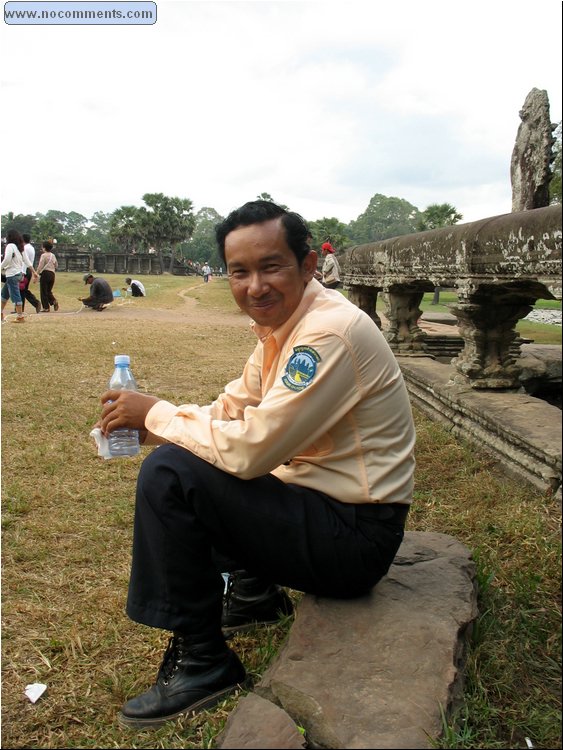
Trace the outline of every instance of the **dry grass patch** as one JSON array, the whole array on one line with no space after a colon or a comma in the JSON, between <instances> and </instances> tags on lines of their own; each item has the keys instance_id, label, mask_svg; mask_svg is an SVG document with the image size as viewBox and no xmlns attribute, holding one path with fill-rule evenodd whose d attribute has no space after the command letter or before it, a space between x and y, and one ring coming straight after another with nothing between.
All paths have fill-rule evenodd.
<instances>
[{"instance_id":1,"label":"dry grass patch","mask_svg":"<svg viewBox=\"0 0 563 750\"><path fill-rule=\"evenodd\" d=\"M165 645L167 634L129 622L124 610L129 571L135 480L143 457L105 462L99 458L88 434L99 413L99 397L112 373L114 353L129 353L140 388L176 402L209 402L239 371L255 343L245 318L234 308L223 279L204 285L199 278L148 277L146 299L122 299L103 313L76 312L83 289L79 274L58 274L55 290L62 308L58 314L30 315L24 326L2 326L2 655L2 746L16 748L208 748L236 702L235 697L196 718L137 735L120 728L114 719L123 701L153 682ZM470 658L466 706L458 727L451 728L448 747L522 747L526 735L539 747L559 747L560 643L559 597L560 587L559 503L497 473L495 465L449 436L441 427L418 417L416 497L408 528L452 533L476 552L481 586L481 613ZM287 633L287 623L236 639L236 648L251 674L260 675ZM22 694L27 683L44 681L49 690L35 705ZM115 288L122 285L121 277L107 277Z\"/></svg>"}]
</instances>

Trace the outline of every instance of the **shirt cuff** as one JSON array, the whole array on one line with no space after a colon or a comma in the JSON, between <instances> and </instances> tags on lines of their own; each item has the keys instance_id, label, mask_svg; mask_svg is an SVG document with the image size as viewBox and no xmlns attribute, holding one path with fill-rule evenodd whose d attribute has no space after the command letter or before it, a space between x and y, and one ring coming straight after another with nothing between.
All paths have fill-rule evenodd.
<instances>
[{"instance_id":1,"label":"shirt cuff","mask_svg":"<svg viewBox=\"0 0 563 750\"><path fill-rule=\"evenodd\" d=\"M145 426L149 432L161 437L165 437L162 434L171 421L178 412L178 406L164 400L160 400L153 405L147 414L145 420Z\"/></svg>"}]
</instances>

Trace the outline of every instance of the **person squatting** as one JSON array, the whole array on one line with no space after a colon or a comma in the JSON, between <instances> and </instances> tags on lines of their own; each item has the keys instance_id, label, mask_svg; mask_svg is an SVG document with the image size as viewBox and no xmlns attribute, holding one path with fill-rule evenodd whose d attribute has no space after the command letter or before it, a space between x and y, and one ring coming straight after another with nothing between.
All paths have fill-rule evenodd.
<instances>
[{"instance_id":1,"label":"person squatting","mask_svg":"<svg viewBox=\"0 0 563 750\"><path fill-rule=\"evenodd\" d=\"M247 682L245 667L227 641L235 633L292 613L292 602L284 588L327 597L348 598L366 595L387 572L402 541L413 488L415 430L407 390L397 362L376 323L338 291L325 288L314 277L318 259L307 243L308 228L300 215L260 199L235 210L216 228L217 242L235 302L250 318L258 341L241 374L210 405L177 405L140 392L107 390L103 395L99 425L105 435L124 427L139 429L144 444L160 445L144 459L137 481L132 562L126 609L129 617L138 623L170 631L170 640L153 686L125 703L118 716L119 723L130 728L156 727L169 720L210 707ZM226 596L221 571L230 573Z\"/></svg>"}]
</instances>

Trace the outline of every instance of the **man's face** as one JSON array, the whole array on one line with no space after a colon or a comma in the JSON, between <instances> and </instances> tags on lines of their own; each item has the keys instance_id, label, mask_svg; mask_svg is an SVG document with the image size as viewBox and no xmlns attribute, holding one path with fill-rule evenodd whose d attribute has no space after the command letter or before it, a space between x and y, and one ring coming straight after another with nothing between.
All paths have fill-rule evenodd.
<instances>
[{"instance_id":1,"label":"man's face","mask_svg":"<svg viewBox=\"0 0 563 750\"><path fill-rule=\"evenodd\" d=\"M261 326L276 328L286 322L299 305L306 285L313 276L316 263L316 254L311 252L300 267L295 255L287 244L284 228L280 217L260 224L239 227L228 234L225 240L225 252L228 276L232 294L239 308Z\"/></svg>"}]
</instances>

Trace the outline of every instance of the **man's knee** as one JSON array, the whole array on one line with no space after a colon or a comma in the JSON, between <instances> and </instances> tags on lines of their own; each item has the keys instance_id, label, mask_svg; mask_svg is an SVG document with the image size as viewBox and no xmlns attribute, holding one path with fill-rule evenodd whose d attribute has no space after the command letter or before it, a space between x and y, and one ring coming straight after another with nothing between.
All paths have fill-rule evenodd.
<instances>
[{"instance_id":1,"label":"man's knee","mask_svg":"<svg viewBox=\"0 0 563 750\"><path fill-rule=\"evenodd\" d=\"M156 448L146 457L141 466L138 478L138 485L142 486L151 485L164 488L177 481L184 485L195 485L206 482L202 475L214 470L212 466L186 449L174 444L166 444Z\"/></svg>"}]
</instances>

